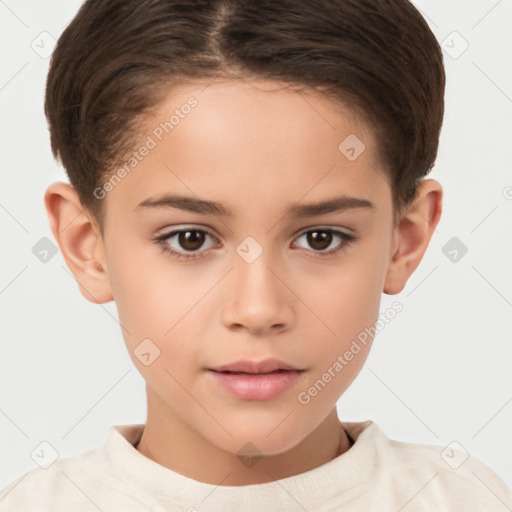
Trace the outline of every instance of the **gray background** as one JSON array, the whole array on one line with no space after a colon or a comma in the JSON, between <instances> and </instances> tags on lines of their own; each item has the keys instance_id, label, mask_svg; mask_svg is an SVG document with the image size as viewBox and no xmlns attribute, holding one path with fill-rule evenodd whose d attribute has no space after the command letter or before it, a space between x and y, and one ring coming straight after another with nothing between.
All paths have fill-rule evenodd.
<instances>
[{"instance_id":1,"label":"gray background","mask_svg":"<svg viewBox=\"0 0 512 512\"><path fill-rule=\"evenodd\" d=\"M416 3L444 48L447 74L446 111L438 161L430 176L441 181L445 192L443 216L424 259L400 296L383 296L382 312L398 299L405 309L379 333L369 358L358 378L339 402L339 416L346 421L375 420L387 435L399 440L447 446L454 441L495 469L508 484L512 485L512 379L511 364L512 296L512 221L511 128L512 110L512 0L426 0ZM80 5L78 0L10 0L0 1L1 67L0 81L1 131L0 241L2 260L0 271L1 342L0 347L0 488L37 465L30 455L46 440L65 458L102 445L109 425L145 422L145 383L131 362L122 339L114 303L96 306L83 298L60 253L41 261L32 250L44 236L53 240L42 201L45 188L53 181L66 180L62 169L52 159L43 108L43 92L53 38L57 39Z\"/></svg>"}]
</instances>

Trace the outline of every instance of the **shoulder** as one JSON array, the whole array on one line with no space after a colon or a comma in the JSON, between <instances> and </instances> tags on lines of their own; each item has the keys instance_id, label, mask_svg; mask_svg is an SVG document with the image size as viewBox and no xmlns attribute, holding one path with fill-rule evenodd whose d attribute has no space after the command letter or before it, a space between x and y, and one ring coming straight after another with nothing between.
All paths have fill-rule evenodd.
<instances>
[{"instance_id":1,"label":"shoulder","mask_svg":"<svg viewBox=\"0 0 512 512\"><path fill-rule=\"evenodd\" d=\"M67 512L71 510L89 511L110 510L111 503L117 504L121 509L132 511L147 510L131 495L131 491L108 470L108 462L100 449L94 449L72 457L58 459L45 469L41 467L36 467L17 478L0 491L0 511L5 512L47 512Z\"/></svg>"},{"instance_id":2,"label":"shoulder","mask_svg":"<svg viewBox=\"0 0 512 512\"><path fill-rule=\"evenodd\" d=\"M374 422L345 424L349 433L352 429L358 439L367 444L372 444L375 450L375 465L381 469L374 474L390 489L399 494L404 506L403 510L431 510L434 505L437 510L458 511L480 510L491 511L504 511L512 509L512 492L501 478L487 465L476 457L472 456L457 442L442 446L398 441L388 438Z\"/></svg>"},{"instance_id":3,"label":"shoulder","mask_svg":"<svg viewBox=\"0 0 512 512\"><path fill-rule=\"evenodd\" d=\"M418 484L423 483L424 487L418 487L418 492L423 488L424 501L434 496L438 502L448 507L455 507L459 504L471 504L471 510L506 510L512 507L512 495L511 491L502 479L486 463L469 454L458 442L453 442L445 446L431 445L391 441L391 449L398 464L416 478ZM419 495L417 501L421 501L423 497Z\"/></svg>"}]
</instances>

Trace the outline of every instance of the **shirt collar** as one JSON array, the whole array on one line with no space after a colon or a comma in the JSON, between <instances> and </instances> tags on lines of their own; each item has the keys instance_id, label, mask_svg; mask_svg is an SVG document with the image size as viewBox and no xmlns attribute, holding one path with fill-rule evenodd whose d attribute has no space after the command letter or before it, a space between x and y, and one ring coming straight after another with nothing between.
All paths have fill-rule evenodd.
<instances>
[{"instance_id":1,"label":"shirt collar","mask_svg":"<svg viewBox=\"0 0 512 512\"><path fill-rule=\"evenodd\" d=\"M363 422L341 422L342 426L354 443L347 452L322 465L300 474L271 482L241 486L226 486L203 483L180 474L155 462L141 454L135 447L143 432L144 424L114 425L109 428L106 441L100 450L106 458L113 474L134 490L135 494L147 504L151 503L155 510L161 506L162 510L171 504L181 506L186 510L195 508L203 512L212 512L251 511L256 501L258 510L266 509L281 510L299 509L314 510L316 505L326 502L344 492L352 492L364 482L368 482L376 468L378 438L386 439L377 425L371 421Z\"/></svg>"}]
</instances>

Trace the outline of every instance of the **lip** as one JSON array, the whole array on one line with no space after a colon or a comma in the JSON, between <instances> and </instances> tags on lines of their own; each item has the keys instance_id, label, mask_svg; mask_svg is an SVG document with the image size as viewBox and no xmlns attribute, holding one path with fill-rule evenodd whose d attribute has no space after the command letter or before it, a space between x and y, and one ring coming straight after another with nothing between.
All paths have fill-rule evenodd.
<instances>
[{"instance_id":1,"label":"lip","mask_svg":"<svg viewBox=\"0 0 512 512\"><path fill-rule=\"evenodd\" d=\"M241 399L258 401L271 400L277 397L294 386L299 379L304 370L280 370L270 373L234 373L208 370L214 381L221 386L224 390Z\"/></svg>"},{"instance_id":2,"label":"lip","mask_svg":"<svg viewBox=\"0 0 512 512\"><path fill-rule=\"evenodd\" d=\"M208 369L214 381L226 391L235 396L244 400L253 400L257 401L270 400L276 398L283 393L293 387L304 370L274 358L268 358L260 361L242 360Z\"/></svg>"},{"instance_id":3,"label":"lip","mask_svg":"<svg viewBox=\"0 0 512 512\"><path fill-rule=\"evenodd\" d=\"M266 374L278 370L291 370L300 371L301 369L290 365L284 362L274 358L268 358L258 362L249 360L241 360L221 366L208 369L210 370L218 372L241 372L255 374Z\"/></svg>"}]
</instances>

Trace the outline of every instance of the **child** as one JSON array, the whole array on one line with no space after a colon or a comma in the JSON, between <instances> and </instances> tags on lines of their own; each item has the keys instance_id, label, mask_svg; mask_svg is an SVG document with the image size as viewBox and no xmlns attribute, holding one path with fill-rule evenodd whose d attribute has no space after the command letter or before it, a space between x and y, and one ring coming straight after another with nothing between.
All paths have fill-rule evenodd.
<instances>
[{"instance_id":1,"label":"child","mask_svg":"<svg viewBox=\"0 0 512 512\"><path fill-rule=\"evenodd\" d=\"M134 364L147 382L147 422L143 425L112 426L103 447L29 471L0 493L1 511L293 511L506 510L512 506L510 490L486 464L453 450L448 455L460 464L446 464L440 447L398 442L387 438L374 422L341 422L335 404L360 371L370 349L382 293L399 294L422 259L441 214L442 188L437 181L425 178L435 162L443 114L445 77L440 47L419 12L406 0L277 0L260 2L227 0L87 0L61 36L50 65L45 104L54 155L62 161L72 184L53 183L44 196L52 231L84 297L97 304L115 301L125 341Z\"/></svg>"}]
</instances>

